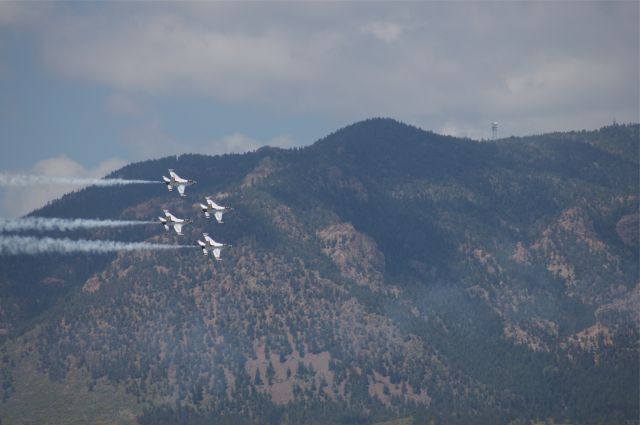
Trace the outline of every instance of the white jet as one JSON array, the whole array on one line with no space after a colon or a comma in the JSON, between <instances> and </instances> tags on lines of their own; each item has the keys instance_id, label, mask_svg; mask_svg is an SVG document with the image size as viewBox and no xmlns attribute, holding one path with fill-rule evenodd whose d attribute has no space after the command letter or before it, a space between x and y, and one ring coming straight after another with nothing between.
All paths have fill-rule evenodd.
<instances>
[{"instance_id":1,"label":"white jet","mask_svg":"<svg viewBox=\"0 0 640 425\"><path fill-rule=\"evenodd\" d=\"M174 226L173 227L175 231L178 235L183 235L182 230L183 225L192 222L188 219L180 219L176 217L167 210L163 210L165 217L158 217L160 223L164 226L165 230L169 230L170 226Z\"/></svg>"},{"instance_id":2,"label":"white jet","mask_svg":"<svg viewBox=\"0 0 640 425\"><path fill-rule=\"evenodd\" d=\"M200 203L200 206L205 215L208 220L211 216L210 212L214 212L213 213L218 223L223 223L223 214L233 210L234 208L221 206L215 203L210 197L206 197L206 205Z\"/></svg>"},{"instance_id":3,"label":"white jet","mask_svg":"<svg viewBox=\"0 0 640 425\"><path fill-rule=\"evenodd\" d=\"M210 237L207 233L203 233L204 238L205 242L198 240L197 242L200 247L205 255L209 255L208 250L211 250L216 260L221 260L220 256L222 249L232 246L217 242Z\"/></svg>"},{"instance_id":4,"label":"white jet","mask_svg":"<svg viewBox=\"0 0 640 425\"><path fill-rule=\"evenodd\" d=\"M163 176L163 180L167 186L168 190L172 191L174 186L178 188L178 192L182 197L186 196L185 191L186 186L191 185L197 182L194 180L184 179L177 175L173 169L168 169L170 177Z\"/></svg>"}]
</instances>

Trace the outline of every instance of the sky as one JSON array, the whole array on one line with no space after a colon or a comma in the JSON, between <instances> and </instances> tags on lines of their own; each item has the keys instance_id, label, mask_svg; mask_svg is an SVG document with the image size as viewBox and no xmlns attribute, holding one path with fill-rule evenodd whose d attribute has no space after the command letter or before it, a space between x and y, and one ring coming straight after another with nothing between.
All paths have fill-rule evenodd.
<instances>
[{"instance_id":1,"label":"sky","mask_svg":"<svg viewBox=\"0 0 640 425\"><path fill-rule=\"evenodd\" d=\"M287 147L308 145L345 125L371 117L390 117L438 133L479 139L491 137L491 122L499 121L499 136L538 134L548 132L599 128L612 122L639 122L639 1L578 1L334 2L0 2L0 172L41 174L71 177L100 177L130 162L183 153L215 154L250 151L264 145ZM51 186L0 190L0 217L16 217L31 211L74 187Z\"/></svg>"}]
</instances>

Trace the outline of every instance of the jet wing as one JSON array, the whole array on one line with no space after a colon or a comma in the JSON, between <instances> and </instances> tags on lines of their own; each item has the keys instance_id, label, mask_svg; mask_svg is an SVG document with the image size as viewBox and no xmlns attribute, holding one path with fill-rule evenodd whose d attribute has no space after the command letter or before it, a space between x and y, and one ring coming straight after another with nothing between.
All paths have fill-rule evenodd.
<instances>
[{"instance_id":1,"label":"jet wing","mask_svg":"<svg viewBox=\"0 0 640 425\"><path fill-rule=\"evenodd\" d=\"M222 223L223 216L223 212L219 211L217 211L214 213L216 220L219 222L217 223Z\"/></svg>"},{"instance_id":2,"label":"jet wing","mask_svg":"<svg viewBox=\"0 0 640 425\"><path fill-rule=\"evenodd\" d=\"M220 248L214 248L213 250L213 254L216 259L216 260L220 260L221 250Z\"/></svg>"},{"instance_id":3,"label":"jet wing","mask_svg":"<svg viewBox=\"0 0 640 425\"><path fill-rule=\"evenodd\" d=\"M181 223L178 223L174 224L174 229L178 235L182 235L181 231L183 224Z\"/></svg>"},{"instance_id":4,"label":"jet wing","mask_svg":"<svg viewBox=\"0 0 640 425\"><path fill-rule=\"evenodd\" d=\"M181 185L183 184L177 186L178 188L178 192L179 192L181 196L185 196L185 185Z\"/></svg>"}]
</instances>

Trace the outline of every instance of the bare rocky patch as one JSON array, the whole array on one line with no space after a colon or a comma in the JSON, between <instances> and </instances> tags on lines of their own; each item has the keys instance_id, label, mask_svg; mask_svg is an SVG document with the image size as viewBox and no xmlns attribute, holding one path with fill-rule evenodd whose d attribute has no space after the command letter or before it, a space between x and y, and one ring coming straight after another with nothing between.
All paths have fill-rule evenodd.
<instances>
[{"instance_id":1,"label":"bare rocky patch","mask_svg":"<svg viewBox=\"0 0 640 425\"><path fill-rule=\"evenodd\" d=\"M281 166L274 160L270 157L264 157L258 164L254 169L245 176L241 184L241 188L245 189L253 186L262 181L274 173L280 170Z\"/></svg>"},{"instance_id":2,"label":"bare rocky patch","mask_svg":"<svg viewBox=\"0 0 640 425\"><path fill-rule=\"evenodd\" d=\"M616 224L616 232L625 245L630 246L637 246L639 242L639 231L640 213L636 213L623 216Z\"/></svg>"},{"instance_id":3,"label":"bare rocky patch","mask_svg":"<svg viewBox=\"0 0 640 425\"><path fill-rule=\"evenodd\" d=\"M366 235L357 231L350 223L340 223L320 229L316 233L323 245L323 251L336 265L343 275L360 285L367 286L374 290L380 290L383 286L383 272L385 265L384 256L372 239Z\"/></svg>"}]
</instances>

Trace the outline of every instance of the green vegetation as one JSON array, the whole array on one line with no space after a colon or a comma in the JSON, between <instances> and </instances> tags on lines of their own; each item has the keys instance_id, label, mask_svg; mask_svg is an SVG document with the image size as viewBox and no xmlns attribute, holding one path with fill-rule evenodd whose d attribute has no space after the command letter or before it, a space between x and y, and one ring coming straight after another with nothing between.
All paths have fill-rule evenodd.
<instances>
[{"instance_id":1,"label":"green vegetation","mask_svg":"<svg viewBox=\"0 0 640 425\"><path fill-rule=\"evenodd\" d=\"M13 386L12 391L21 396L7 398L0 408L2 423L33 424L115 424L132 425L137 423L136 416L142 413L142 406L135 402L135 398L128 394L122 386L115 385L103 379L99 381L89 390L86 385L88 376L84 369L73 369L62 382L52 381L39 367L34 354L21 357L12 370ZM31 345L23 341L31 340L28 333L21 342L26 346ZM11 344L14 350L22 344ZM17 355L15 351L10 355Z\"/></svg>"},{"instance_id":2,"label":"green vegetation","mask_svg":"<svg viewBox=\"0 0 640 425\"><path fill-rule=\"evenodd\" d=\"M0 264L0 325L9 332L0 348L1 424L43 423L236 424L412 424L621 423L638 418L638 243L628 229L638 211L638 125L614 126L590 132L559 133L481 143L436 135L391 120L375 119L351 125L304 149L285 150L265 148L249 154L212 157L189 155L131 164L113 175L131 178L153 178L170 167L198 180L185 201L158 188L90 188L68 195L39 211L37 215L136 218L152 218L163 205L182 216L196 215L192 202L216 193L236 209L221 226L198 218L181 239L152 228L127 233L112 229L82 233L86 237L178 243L194 240L204 228L232 246L221 263L209 261L196 251L128 253L110 256L20 257Z\"/></svg>"}]
</instances>

